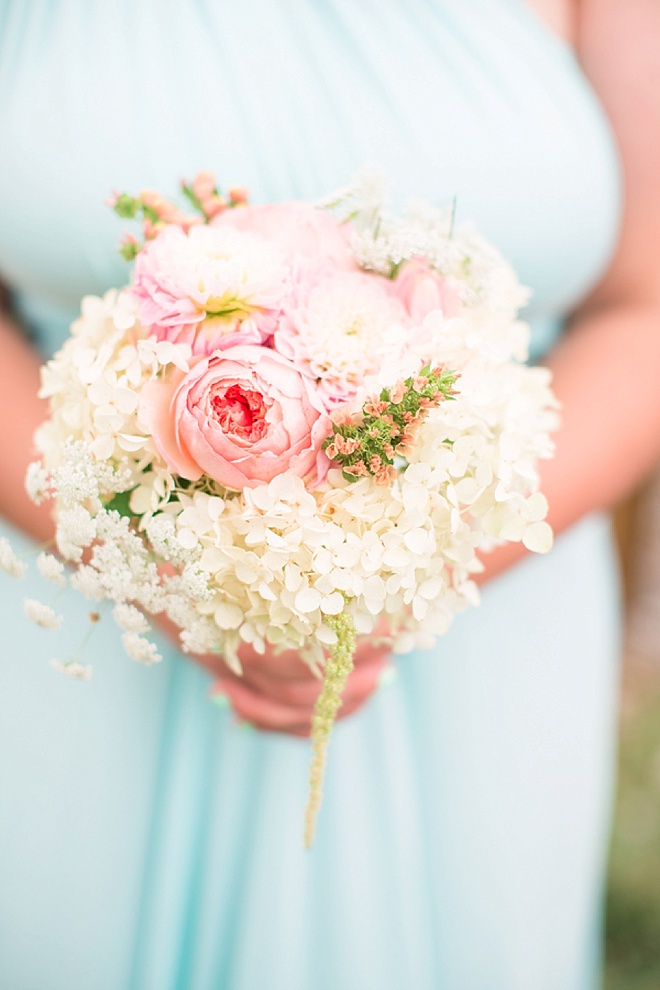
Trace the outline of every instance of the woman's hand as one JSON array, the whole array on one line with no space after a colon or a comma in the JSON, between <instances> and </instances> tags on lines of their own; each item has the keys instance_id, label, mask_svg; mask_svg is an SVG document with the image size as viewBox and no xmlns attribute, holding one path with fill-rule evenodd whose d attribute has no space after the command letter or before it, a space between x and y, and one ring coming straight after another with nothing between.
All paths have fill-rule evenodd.
<instances>
[{"instance_id":1,"label":"woman's hand","mask_svg":"<svg viewBox=\"0 0 660 990\"><path fill-rule=\"evenodd\" d=\"M268 646L265 655L259 655L246 644L238 650L243 672L240 676L230 670L224 661L213 653L191 658L215 675L214 694L225 695L239 719L265 731L275 731L303 737L309 736L313 711L322 682L300 658L296 651L285 651L277 655ZM391 648L385 645L375 645L367 638L358 641L354 662L354 669L348 679L338 717L342 718L354 712L364 704L376 688L388 664ZM159 616L158 628L180 648L178 629L169 619Z\"/></svg>"},{"instance_id":2,"label":"woman's hand","mask_svg":"<svg viewBox=\"0 0 660 990\"><path fill-rule=\"evenodd\" d=\"M242 675L235 674L216 656L207 656L195 659L218 677L214 689L226 696L238 718L262 730L283 732L298 736L310 735L312 713L322 682L300 658L296 651L286 651L276 656L268 647L264 656L257 654L247 645L238 650L243 669ZM353 713L363 705L376 688L387 663L390 652L389 646L374 646L370 641L364 640L358 643L354 660L354 669L349 676L343 695L343 703L338 716L340 718Z\"/></svg>"}]
</instances>

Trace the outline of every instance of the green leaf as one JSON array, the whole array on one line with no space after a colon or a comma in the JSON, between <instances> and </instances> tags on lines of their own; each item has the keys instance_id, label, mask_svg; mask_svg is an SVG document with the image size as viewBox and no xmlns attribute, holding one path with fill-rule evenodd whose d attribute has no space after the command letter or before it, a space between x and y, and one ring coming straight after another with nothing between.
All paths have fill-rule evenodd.
<instances>
[{"instance_id":1,"label":"green leaf","mask_svg":"<svg viewBox=\"0 0 660 990\"><path fill-rule=\"evenodd\" d=\"M140 245L128 240L126 243L122 244L119 250L120 255L128 262L133 261L139 252L140 250Z\"/></svg>"},{"instance_id":2,"label":"green leaf","mask_svg":"<svg viewBox=\"0 0 660 990\"><path fill-rule=\"evenodd\" d=\"M121 515L131 518L136 514L130 510L130 498L132 490L115 494L110 501L105 504L105 508L110 511L116 511Z\"/></svg>"},{"instance_id":3,"label":"green leaf","mask_svg":"<svg viewBox=\"0 0 660 990\"><path fill-rule=\"evenodd\" d=\"M156 211L151 207L140 203L142 211L144 217L150 220L154 224L159 221L159 217Z\"/></svg>"},{"instance_id":4,"label":"green leaf","mask_svg":"<svg viewBox=\"0 0 660 990\"><path fill-rule=\"evenodd\" d=\"M194 209L203 216L205 216L205 212L199 199L195 194L190 186L186 184L182 184L182 192L189 201Z\"/></svg>"},{"instance_id":5,"label":"green leaf","mask_svg":"<svg viewBox=\"0 0 660 990\"><path fill-rule=\"evenodd\" d=\"M113 209L117 215L125 219L133 219L136 215L139 203L137 199L125 193L118 196L114 204Z\"/></svg>"}]
</instances>

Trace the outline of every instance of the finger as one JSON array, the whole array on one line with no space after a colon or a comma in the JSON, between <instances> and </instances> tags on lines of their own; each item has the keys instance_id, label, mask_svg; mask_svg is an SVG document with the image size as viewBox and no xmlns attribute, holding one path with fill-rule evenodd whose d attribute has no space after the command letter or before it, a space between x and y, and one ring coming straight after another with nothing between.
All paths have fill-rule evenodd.
<instances>
[{"instance_id":1,"label":"finger","mask_svg":"<svg viewBox=\"0 0 660 990\"><path fill-rule=\"evenodd\" d=\"M369 695L352 701L343 702L337 714L337 719L340 720L357 712L364 706L369 699ZM302 738L309 738L311 734L311 718L303 720L297 724L292 723L289 727L284 730L275 730L278 731L285 731L287 734ZM261 726L267 730L271 727L265 726Z\"/></svg>"},{"instance_id":2,"label":"finger","mask_svg":"<svg viewBox=\"0 0 660 990\"><path fill-rule=\"evenodd\" d=\"M258 678L244 679L233 676L224 678L216 686L225 693L237 715L241 718L260 728L272 731L280 731L308 736L313 712L321 687L320 683L286 683L277 685L279 694L273 694L273 684L267 680L263 691ZM384 668L383 663L371 663L352 673L344 691L338 717L343 718L358 710L366 701L377 687Z\"/></svg>"},{"instance_id":3,"label":"finger","mask_svg":"<svg viewBox=\"0 0 660 990\"><path fill-rule=\"evenodd\" d=\"M258 653L250 647L246 645L240 647L238 653L239 659L244 670L251 670L269 672L275 677L282 680L291 679L311 678L315 676L309 664L305 662L297 651L287 650L277 653L271 645L267 644L264 653Z\"/></svg>"},{"instance_id":4,"label":"finger","mask_svg":"<svg viewBox=\"0 0 660 990\"><path fill-rule=\"evenodd\" d=\"M362 704L377 688L381 678L389 663L388 659L378 659L364 662L361 666L355 668L349 676L343 696L345 706L355 703Z\"/></svg>"},{"instance_id":5,"label":"finger","mask_svg":"<svg viewBox=\"0 0 660 990\"><path fill-rule=\"evenodd\" d=\"M222 679L216 686L226 694L234 711L239 718L261 729L272 731L291 732L295 730L305 730L308 734L311 724L311 707L301 708L281 701L255 691L252 687L237 680L228 680Z\"/></svg>"},{"instance_id":6,"label":"finger","mask_svg":"<svg viewBox=\"0 0 660 990\"><path fill-rule=\"evenodd\" d=\"M237 675L234 670L230 668L222 657L216 654L205 654L192 657L195 662L209 671L216 677L235 680L246 680L263 672L263 676L274 682L300 679L319 680L307 664L301 661L297 654L292 653L281 660L280 656L273 656L265 657L251 651L247 653L240 650L242 673Z\"/></svg>"},{"instance_id":7,"label":"finger","mask_svg":"<svg viewBox=\"0 0 660 990\"><path fill-rule=\"evenodd\" d=\"M299 680L281 680L274 677L269 673L250 671L243 682L255 693L272 699L286 706L302 710L311 714L322 687L322 680L313 676Z\"/></svg>"},{"instance_id":8,"label":"finger","mask_svg":"<svg viewBox=\"0 0 660 990\"><path fill-rule=\"evenodd\" d=\"M342 704L337 713L337 719L341 720L357 712L366 704L369 699L370 695L364 695L364 696L342 701ZM311 733L311 719L303 723L297 728L292 727L286 730L289 734L300 737L308 738Z\"/></svg>"},{"instance_id":9,"label":"finger","mask_svg":"<svg viewBox=\"0 0 660 990\"><path fill-rule=\"evenodd\" d=\"M314 670L301 656L297 651L288 650L277 653L268 643L264 653L258 653L246 644L239 648L238 655L244 670L262 671L266 673L272 672L273 677L284 680L296 680L316 677ZM391 646L373 643L367 638L358 640L353 659L354 666L372 662L386 662L391 654Z\"/></svg>"},{"instance_id":10,"label":"finger","mask_svg":"<svg viewBox=\"0 0 660 990\"><path fill-rule=\"evenodd\" d=\"M373 644L368 640L358 640L353 660L355 667L361 666L363 663L378 662L384 664L390 659L392 651L390 645Z\"/></svg>"},{"instance_id":11,"label":"finger","mask_svg":"<svg viewBox=\"0 0 660 990\"><path fill-rule=\"evenodd\" d=\"M322 680L307 671L300 680L279 679L270 671L246 669L243 676L228 674L223 677L224 681L242 684L259 693L285 704L311 711L315 704L322 687ZM386 664L381 660L370 659L352 671L348 678L343 695L345 701L367 697L373 691Z\"/></svg>"},{"instance_id":12,"label":"finger","mask_svg":"<svg viewBox=\"0 0 660 990\"><path fill-rule=\"evenodd\" d=\"M273 684L287 681L317 683L319 679L315 671L300 656L296 651L284 651L277 654L268 644L264 654L257 653L246 643L239 648L239 657L243 671L241 676L247 679L256 679L261 674ZM355 668L374 663L386 664L391 652L387 646L375 646L367 639L358 641L353 663ZM218 655L208 654L194 659L217 676L234 678L237 676Z\"/></svg>"}]
</instances>

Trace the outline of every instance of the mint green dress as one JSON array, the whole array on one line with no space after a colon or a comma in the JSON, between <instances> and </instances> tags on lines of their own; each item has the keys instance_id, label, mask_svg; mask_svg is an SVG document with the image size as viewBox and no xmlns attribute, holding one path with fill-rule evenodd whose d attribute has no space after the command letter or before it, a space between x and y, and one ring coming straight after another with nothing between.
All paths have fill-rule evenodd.
<instances>
[{"instance_id":1,"label":"mint green dress","mask_svg":"<svg viewBox=\"0 0 660 990\"><path fill-rule=\"evenodd\" d=\"M335 730L315 848L304 852L301 833L309 753L304 740L246 730L208 701L209 675L169 649L161 666L145 669L126 658L110 620L100 623L85 658L95 667L92 683L73 682L54 673L48 660L74 651L87 626L88 603L71 596L57 603L68 619L60 635L34 629L21 614L21 598L51 594L39 579L2 580L0 695L0 990L591 990L598 985L602 880L610 800L619 600L607 521L591 516L560 538L549 557L529 560L486 587L481 607L461 615L435 649L398 659L398 678ZM413 196L444 204L456 195L459 217L473 219L511 261L535 294L529 308L536 357L553 345L565 314L598 278L617 239L619 172L608 125L570 50L519 0L181 0L1 0L0 5L0 269L18 315L45 353L59 345L81 297L125 281L127 269L115 252L121 226L102 202L111 189L173 191L180 177L211 167L224 185L247 185L254 201L317 197L344 183L364 164L379 164L390 174L395 204Z\"/></svg>"}]
</instances>

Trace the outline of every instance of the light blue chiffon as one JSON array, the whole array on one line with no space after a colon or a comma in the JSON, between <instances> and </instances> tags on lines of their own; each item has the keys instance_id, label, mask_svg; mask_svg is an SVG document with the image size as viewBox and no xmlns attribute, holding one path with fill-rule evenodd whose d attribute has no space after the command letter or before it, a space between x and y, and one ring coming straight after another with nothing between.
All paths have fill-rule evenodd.
<instances>
[{"instance_id":1,"label":"light blue chiffon","mask_svg":"<svg viewBox=\"0 0 660 990\"><path fill-rule=\"evenodd\" d=\"M49 657L69 655L86 627L89 604L70 597L58 603L68 618L61 636L35 629L21 616L21 598L50 594L37 578L1 585L3 660L0 669L0 990L420 990L590 990L598 983L600 904L610 791L619 599L606 519L593 516L560 538L549 557L528 560L487 587L480 608L460 616L435 650L398 659L398 678L334 732L316 845L310 855L301 846L309 746L296 739L247 731L208 701L208 675L170 650L160 667L144 669L126 658L110 621L101 623L87 653L95 671L91 684L73 683L50 670ZM381 164L391 177L395 204L414 196L441 203L457 197L459 219L470 217L509 258L534 294L529 313L537 356L553 344L565 314L602 272L616 237L619 196L616 156L603 115L568 49L518 0L299 0L216 2L4 0L0 5L0 102L4 159L0 176L0 272L13 289L16 309L46 353L59 344L82 296L125 281L126 267L113 250L121 231L103 202L111 188L173 190L179 178L212 167L223 185L245 184L256 201L325 195L365 164Z\"/></svg>"}]
</instances>

